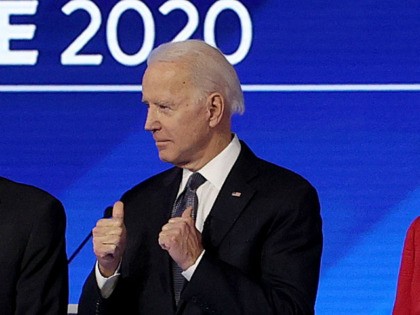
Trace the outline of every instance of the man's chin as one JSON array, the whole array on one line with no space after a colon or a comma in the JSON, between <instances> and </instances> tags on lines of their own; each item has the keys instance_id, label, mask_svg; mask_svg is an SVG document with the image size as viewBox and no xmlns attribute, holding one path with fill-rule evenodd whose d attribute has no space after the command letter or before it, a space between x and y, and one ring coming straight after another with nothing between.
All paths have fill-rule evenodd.
<instances>
[{"instance_id":1,"label":"man's chin","mask_svg":"<svg viewBox=\"0 0 420 315\"><path fill-rule=\"evenodd\" d=\"M163 162L169 163L175 166L183 168L184 166L185 168L186 163L183 159L182 161L179 157L168 155L170 154L165 154L165 152L159 151L159 159Z\"/></svg>"},{"instance_id":2,"label":"man's chin","mask_svg":"<svg viewBox=\"0 0 420 315\"><path fill-rule=\"evenodd\" d=\"M172 158L167 154L164 153L166 152L159 151L159 158L162 162L171 163L173 164L173 158Z\"/></svg>"}]
</instances>

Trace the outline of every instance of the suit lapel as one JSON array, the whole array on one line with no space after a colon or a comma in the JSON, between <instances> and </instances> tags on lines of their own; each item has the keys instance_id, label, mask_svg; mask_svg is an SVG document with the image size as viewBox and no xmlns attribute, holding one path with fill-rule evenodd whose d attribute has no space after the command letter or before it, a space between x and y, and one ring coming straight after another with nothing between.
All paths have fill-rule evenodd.
<instances>
[{"instance_id":1,"label":"suit lapel","mask_svg":"<svg viewBox=\"0 0 420 315\"><path fill-rule=\"evenodd\" d=\"M205 250L211 252L217 248L234 225L242 212L255 194L256 190L250 183L258 174L256 166L258 159L245 144L241 141L241 152L226 180L205 222L202 234L202 240ZM185 306L185 302L181 295L181 299L177 309L176 314L182 314Z\"/></svg>"},{"instance_id":2,"label":"suit lapel","mask_svg":"<svg viewBox=\"0 0 420 315\"><path fill-rule=\"evenodd\" d=\"M163 223L162 226L167 223L171 216L172 209L175 202L181 181L182 177L182 168L175 167L171 173L163 179L162 183L164 188L160 190L162 195L157 197L162 199L162 208L161 214L165 217L161 218ZM166 284L164 288L169 288L170 294L170 302L167 304L171 306L171 313L176 311L176 307L174 301L174 293L172 287L172 259L169 254L170 253L165 253L165 258L163 262L162 271L162 279L165 279ZM165 289L162 293L164 297L168 293Z\"/></svg>"},{"instance_id":3,"label":"suit lapel","mask_svg":"<svg viewBox=\"0 0 420 315\"><path fill-rule=\"evenodd\" d=\"M182 169L176 167L168 176L163 179L163 188L161 191L161 196L157 197L164 200L161 201L164 208L162 212L165 216L165 224L169 220L174 203L178 192L182 177Z\"/></svg>"},{"instance_id":4,"label":"suit lapel","mask_svg":"<svg viewBox=\"0 0 420 315\"><path fill-rule=\"evenodd\" d=\"M217 248L229 231L234 225L242 212L254 195L256 191L254 187L250 185L251 180L257 176L258 172L255 166L258 159L244 143L241 143L242 147L241 152L238 158L226 180L205 223L203 230L203 241L205 248L211 250Z\"/></svg>"},{"instance_id":5,"label":"suit lapel","mask_svg":"<svg viewBox=\"0 0 420 315\"><path fill-rule=\"evenodd\" d=\"M149 224L150 231L157 232L156 236L153 240L155 249L152 253L151 260L145 262L148 264L155 264L157 267L155 269L158 274L154 279L158 279L151 287L149 295L148 309L155 308L158 313L166 314L170 314L174 312L173 298L171 276L171 259L168 253L159 248L156 248L158 240L158 233L163 225L167 223L170 217L173 204L177 194L182 175L182 169L176 168L172 168L165 173L161 178L148 189L147 194L153 202L147 206L153 209L153 215L148 215L152 221ZM134 279L142 279L143 269L139 268L139 264L138 257L143 257L140 251L131 255L131 259L127 263L122 270L122 275ZM135 245L136 250L140 249L145 245L144 244ZM160 296L158 300L152 298L152 296Z\"/></svg>"}]
</instances>

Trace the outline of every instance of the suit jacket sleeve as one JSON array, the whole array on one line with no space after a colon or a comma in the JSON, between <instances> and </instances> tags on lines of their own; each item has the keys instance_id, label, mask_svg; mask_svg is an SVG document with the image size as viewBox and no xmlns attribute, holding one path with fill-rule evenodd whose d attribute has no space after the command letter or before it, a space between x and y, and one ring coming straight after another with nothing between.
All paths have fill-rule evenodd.
<instances>
[{"instance_id":1,"label":"suit jacket sleeve","mask_svg":"<svg viewBox=\"0 0 420 315\"><path fill-rule=\"evenodd\" d=\"M66 220L64 210L60 202L53 198L48 198L43 204L35 205L33 211L37 216L32 227L21 264L21 272L17 281L16 290L16 310L15 314L37 314L48 315L67 314L68 294L68 281L67 262L65 248L65 230Z\"/></svg>"},{"instance_id":2,"label":"suit jacket sleeve","mask_svg":"<svg viewBox=\"0 0 420 315\"><path fill-rule=\"evenodd\" d=\"M255 255L258 259L253 270L249 272L245 272L219 259L220 249L216 252L207 251L183 293L182 297L186 302L184 307L194 304L204 313L225 314L313 314L319 275L320 260L322 245L321 219L319 213L319 205L316 191L309 185L304 185L294 193L293 202L289 207L294 210L289 212L279 211L278 215L271 223L261 244L260 252L255 251ZM256 216L254 221L256 225L265 220L261 214L260 219ZM259 203L248 208L259 207L265 206ZM230 243L228 238L223 243ZM235 233L231 230L229 236Z\"/></svg>"},{"instance_id":3,"label":"suit jacket sleeve","mask_svg":"<svg viewBox=\"0 0 420 315\"><path fill-rule=\"evenodd\" d=\"M125 314L129 315L133 314L137 314L136 287L140 283L127 283L125 279L119 279L115 288L110 297L106 299L101 296L101 293L97 283L94 270L91 271L85 282L83 288L82 295L80 296L78 310L78 315L108 315Z\"/></svg>"}]
</instances>

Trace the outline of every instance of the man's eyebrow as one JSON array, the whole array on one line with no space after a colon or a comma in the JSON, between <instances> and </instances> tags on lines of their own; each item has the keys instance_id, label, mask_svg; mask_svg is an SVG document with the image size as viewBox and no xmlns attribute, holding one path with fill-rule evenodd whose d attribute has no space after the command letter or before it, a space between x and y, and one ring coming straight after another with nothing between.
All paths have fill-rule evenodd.
<instances>
[{"instance_id":1,"label":"man's eyebrow","mask_svg":"<svg viewBox=\"0 0 420 315\"><path fill-rule=\"evenodd\" d=\"M174 105L169 101L165 101L161 100L151 101L143 99L140 101L145 105L150 106L148 105L160 106L171 107Z\"/></svg>"}]
</instances>

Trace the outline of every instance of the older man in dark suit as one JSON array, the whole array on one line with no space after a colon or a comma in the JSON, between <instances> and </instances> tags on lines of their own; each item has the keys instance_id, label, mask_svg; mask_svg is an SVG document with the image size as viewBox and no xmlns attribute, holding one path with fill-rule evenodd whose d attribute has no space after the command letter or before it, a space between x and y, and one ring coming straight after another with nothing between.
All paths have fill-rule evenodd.
<instances>
[{"instance_id":1,"label":"older man in dark suit","mask_svg":"<svg viewBox=\"0 0 420 315\"><path fill-rule=\"evenodd\" d=\"M318 282L322 244L322 230L318 199L315 189L302 177L290 171L260 159L231 131L231 115L244 112L242 89L235 71L220 51L201 41L191 40L183 42L163 44L152 52L143 79L143 100L148 110L145 129L152 133L161 160L171 163L174 167L141 183L123 195L122 200L115 203L111 219L100 219L93 231L93 241L97 262L94 270L86 281L80 301L78 314L313 314Z\"/></svg>"},{"instance_id":2,"label":"older man in dark suit","mask_svg":"<svg viewBox=\"0 0 420 315\"><path fill-rule=\"evenodd\" d=\"M40 315L54 315L67 314L68 292L68 283L67 262L65 248L65 234L66 220L64 210L60 202L49 194L35 187L13 182L0 176L0 315L11 315L29 314Z\"/></svg>"}]
</instances>

